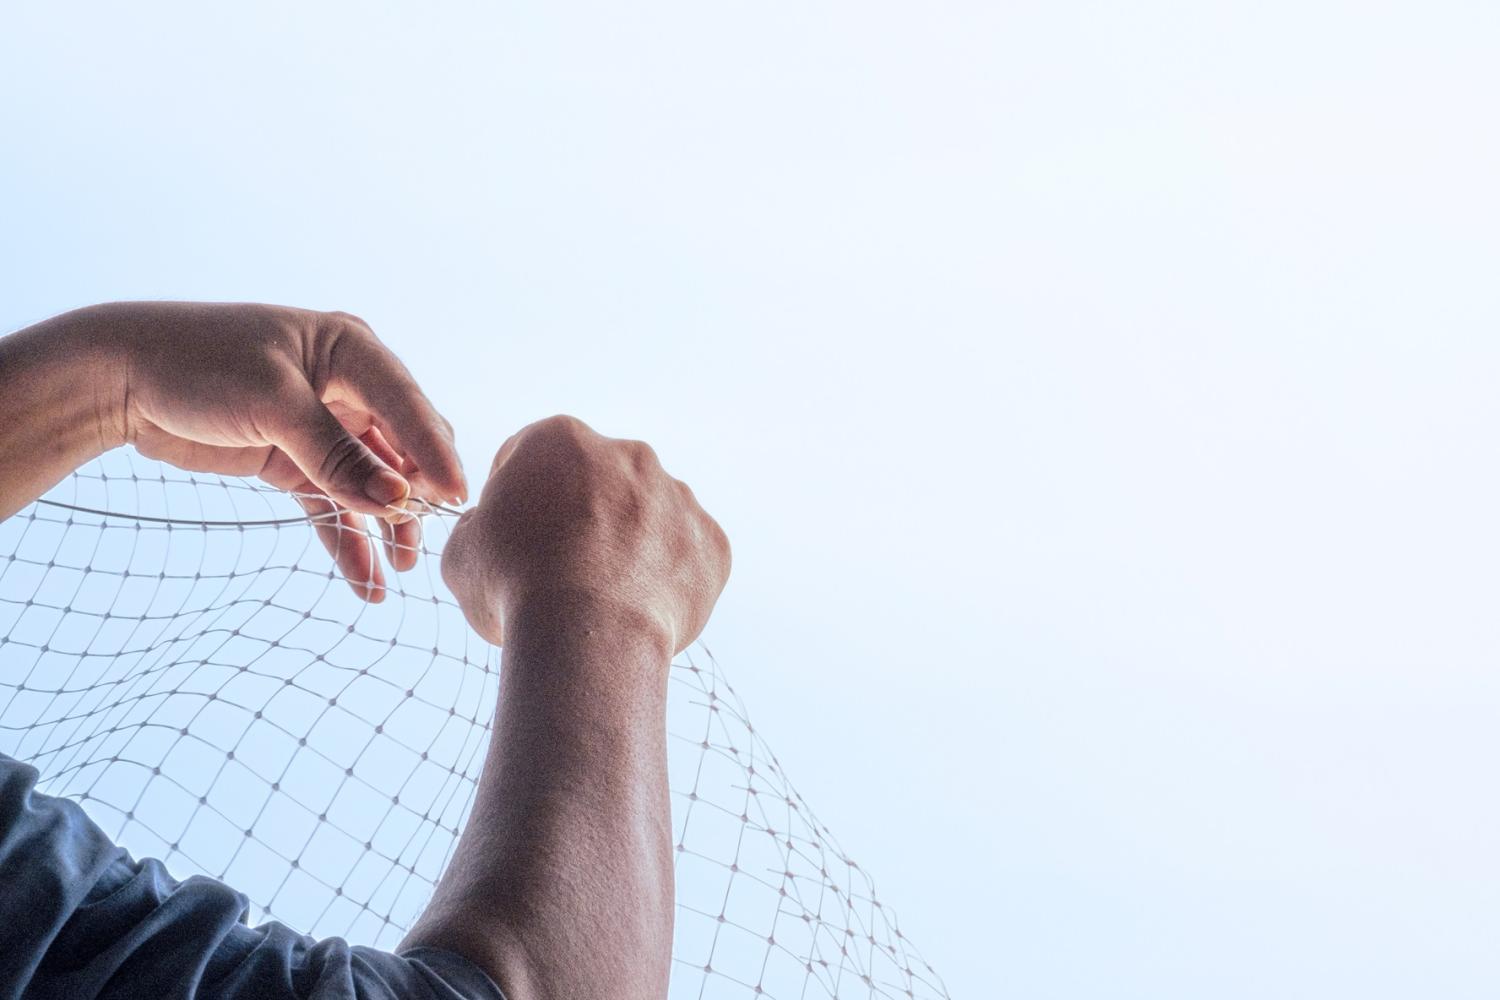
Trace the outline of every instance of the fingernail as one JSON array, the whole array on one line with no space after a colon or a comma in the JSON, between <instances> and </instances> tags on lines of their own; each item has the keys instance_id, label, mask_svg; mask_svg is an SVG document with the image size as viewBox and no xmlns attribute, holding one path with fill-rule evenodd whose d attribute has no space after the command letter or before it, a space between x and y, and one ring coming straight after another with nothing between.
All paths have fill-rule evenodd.
<instances>
[{"instance_id":1,"label":"fingernail","mask_svg":"<svg viewBox=\"0 0 1500 1000\"><path fill-rule=\"evenodd\" d=\"M376 503L386 507L405 500L409 494L409 486L405 479L391 469L379 469L367 478L364 488L366 496Z\"/></svg>"},{"instance_id":2,"label":"fingernail","mask_svg":"<svg viewBox=\"0 0 1500 1000\"><path fill-rule=\"evenodd\" d=\"M416 515L406 508L397 504L389 504L385 507L387 512L384 519L387 523L394 525L403 523L415 519Z\"/></svg>"}]
</instances>

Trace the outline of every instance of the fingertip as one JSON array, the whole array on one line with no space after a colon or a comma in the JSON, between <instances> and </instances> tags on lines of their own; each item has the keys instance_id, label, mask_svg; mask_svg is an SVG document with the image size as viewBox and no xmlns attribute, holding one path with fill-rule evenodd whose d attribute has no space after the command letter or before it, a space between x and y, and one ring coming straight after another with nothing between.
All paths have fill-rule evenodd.
<instances>
[{"instance_id":1,"label":"fingertip","mask_svg":"<svg viewBox=\"0 0 1500 1000\"><path fill-rule=\"evenodd\" d=\"M467 489L455 489L452 484L440 483L424 476L416 482L408 510L413 511L419 515L430 513L445 506L462 505L467 497Z\"/></svg>"},{"instance_id":2,"label":"fingertip","mask_svg":"<svg viewBox=\"0 0 1500 1000\"><path fill-rule=\"evenodd\" d=\"M379 604L384 601L386 594L386 589L382 581L374 578L363 581L346 578L346 581L357 597L370 604Z\"/></svg>"},{"instance_id":3,"label":"fingertip","mask_svg":"<svg viewBox=\"0 0 1500 1000\"><path fill-rule=\"evenodd\" d=\"M398 469L411 478L413 492L425 496L446 497L458 494L468 495L468 484L461 460L451 442L430 426L418 426L414 428L391 428L391 434L405 463Z\"/></svg>"},{"instance_id":4,"label":"fingertip","mask_svg":"<svg viewBox=\"0 0 1500 1000\"><path fill-rule=\"evenodd\" d=\"M436 469L423 469L420 475L432 489L430 495L444 502L465 503L470 493L466 475L456 460Z\"/></svg>"},{"instance_id":5,"label":"fingertip","mask_svg":"<svg viewBox=\"0 0 1500 1000\"><path fill-rule=\"evenodd\" d=\"M420 520L415 520L395 531L395 540L400 558L395 564L400 571L404 572L415 568L419 560L422 542L422 528Z\"/></svg>"},{"instance_id":6,"label":"fingertip","mask_svg":"<svg viewBox=\"0 0 1500 1000\"><path fill-rule=\"evenodd\" d=\"M388 467L380 466L373 470L367 478L363 486L364 493L369 500L388 509L394 508L399 511L399 504L403 503L410 495L410 485L404 477Z\"/></svg>"}]
</instances>

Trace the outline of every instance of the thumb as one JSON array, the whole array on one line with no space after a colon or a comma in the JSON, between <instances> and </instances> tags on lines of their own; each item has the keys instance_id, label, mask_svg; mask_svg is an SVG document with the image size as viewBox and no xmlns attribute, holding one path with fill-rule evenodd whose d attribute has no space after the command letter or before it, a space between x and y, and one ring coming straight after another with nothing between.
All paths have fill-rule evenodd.
<instances>
[{"instance_id":1,"label":"thumb","mask_svg":"<svg viewBox=\"0 0 1500 1000\"><path fill-rule=\"evenodd\" d=\"M388 506L402 503L411 494L408 481L382 461L360 440L346 429L309 387L305 385L279 408L276 423L264 429L270 442L282 450L309 480L337 503L352 510L380 515L389 513Z\"/></svg>"}]
</instances>

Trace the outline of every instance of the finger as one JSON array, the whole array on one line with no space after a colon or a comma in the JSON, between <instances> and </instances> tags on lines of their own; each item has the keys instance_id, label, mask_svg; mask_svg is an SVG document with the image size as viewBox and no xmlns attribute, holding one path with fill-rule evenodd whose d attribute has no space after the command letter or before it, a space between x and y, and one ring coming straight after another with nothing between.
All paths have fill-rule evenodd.
<instances>
[{"instance_id":1,"label":"finger","mask_svg":"<svg viewBox=\"0 0 1500 1000\"><path fill-rule=\"evenodd\" d=\"M389 442L377 426L372 423L358 435L377 457L394 469L404 474L415 469L414 463L407 462ZM331 406L332 410L338 415L338 409Z\"/></svg>"},{"instance_id":2,"label":"finger","mask_svg":"<svg viewBox=\"0 0 1500 1000\"><path fill-rule=\"evenodd\" d=\"M415 473L414 465L399 455L384 437L377 427L372 426L359 435L361 441L382 461L412 482ZM401 509L386 514L384 519L393 524L401 523L411 518L423 504L412 502L421 498L413 496L404 502L393 505Z\"/></svg>"},{"instance_id":3,"label":"finger","mask_svg":"<svg viewBox=\"0 0 1500 1000\"><path fill-rule=\"evenodd\" d=\"M373 603L380 603L385 597L385 583L383 573L364 528L364 517L351 511L341 510L327 497L315 493L299 492L293 495L312 519L317 535L332 557L338 570L358 597Z\"/></svg>"},{"instance_id":4,"label":"finger","mask_svg":"<svg viewBox=\"0 0 1500 1000\"><path fill-rule=\"evenodd\" d=\"M346 428L317 397L310 384L293 381L263 428L265 436L286 454L309 481L339 504L356 511L384 515L388 507L405 501L411 491L408 481L374 454L368 446Z\"/></svg>"},{"instance_id":5,"label":"finger","mask_svg":"<svg viewBox=\"0 0 1500 1000\"><path fill-rule=\"evenodd\" d=\"M344 324L331 355L332 363L331 379L338 389L351 394L373 414L386 438L415 465L414 475L418 475L437 490L436 499L463 503L469 492L454 442L451 425L439 415L404 365L375 336L366 325L350 317L334 316L330 321Z\"/></svg>"},{"instance_id":6,"label":"finger","mask_svg":"<svg viewBox=\"0 0 1500 1000\"><path fill-rule=\"evenodd\" d=\"M277 448L271 448L264 464L257 474L259 478L271 485L291 493L304 493L315 494L321 492L285 453Z\"/></svg>"},{"instance_id":7,"label":"finger","mask_svg":"<svg viewBox=\"0 0 1500 1000\"><path fill-rule=\"evenodd\" d=\"M391 564L396 570L404 572L413 568L417 563L421 548L422 532L422 522L418 516L392 525L392 553Z\"/></svg>"},{"instance_id":8,"label":"finger","mask_svg":"<svg viewBox=\"0 0 1500 1000\"><path fill-rule=\"evenodd\" d=\"M547 419L534 422L518 430L505 440L497 450L489 470L489 477L493 478L498 471L513 454L524 440L538 428L547 423ZM552 421L558 418L547 418Z\"/></svg>"},{"instance_id":9,"label":"finger","mask_svg":"<svg viewBox=\"0 0 1500 1000\"><path fill-rule=\"evenodd\" d=\"M347 512L339 521L344 529L331 528L329 511L337 509L332 503L318 496L320 492L284 453L274 449L259 475L264 481L296 495L310 514L323 516L314 521L321 541L335 559L341 571L361 597L367 596L366 581L373 581L378 589L369 590L375 603L383 598L384 577L376 560L369 575L365 569L365 557L371 553L372 539L356 546L350 536L351 531L364 532L364 517ZM392 533L388 515L378 520L382 537L386 542L386 555L393 568L404 571L415 566L420 548L420 531L415 518L402 513L412 528L403 527L399 537ZM373 449L379 456L382 448L390 450L383 441L375 441ZM371 428L366 434L379 434Z\"/></svg>"},{"instance_id":10,"label":"finger","mask_svg":"<svg viewBox=\"0 0 1500 1000\"><path fill-rule=\"evenodd\" d=\"M341 509L295 468L285 455L277 452L262 472L260 478L292 494L308 515L321 542L333 558L338 569L358 595L377 602L381 599L384 580L365 531L364 516Z\"/></svg>"},{"instance_id":11,"label":"finger","mask_svg":"<svg viewBox=\"0 0 1500 1000\"><path fill-rule=\"evenodd\" d=\"M396 553L394 547L393 525L384 520L378 520L377 525L382 541L387 561L394 567L396 563Z\"/></svg>"},{"instance_id":12,"label":"finger","mask_svg":"<svg viewBox=\"0 0 1500 1000\"><path fill-rule=\"evenodd\" d=\"M417 564L421 545L421 523L419 517L414 516L395 524L385 520L379 522L380 531L384 544L386 557L393 569L402 572L412 569Z\"/></svg>"},{"instance_id":13,"label":"finger","mask_svg":"<svg viewBox=\"0 0 1500 1000\"><path fill-rule=\"evenodd\" d=\"M385 580L365 532L363 516L340 510L307 478L283 452L270 446L238 447L208 445L164 433L141 435L135 446L146 457L161 460L188 471L240 476L257 476L269 484L292 493L314 525L318 538L333 557L338 568L360 598L378 602L384 598ZM404 527L390 561L398 569L408 569L415 564L421 531Z\"/></svg>"},{"instance_id":14,"label":"finger","mask_svg":"<svg viewBox=\"0 0 1500 1000\"><path fill-rule=\"evenodd\" d=\"M410 481L410 463L398 455L376 427L372 425L368 414L332 403L328 408L346 429L358 437L378 459ZM261 478L290 491L319 492L307 480L299 468L278 449L271 449L266 465L260 472ZM404 503L392 505L403 509L386 511L382 516L393 523L408 519Z\"/></svg>"},{"instance_id":15,"label":"finger","mask_svg":"<svg viewBox=\"0 0 1500 1000\"><path fill-rule=\"evenodd\" d=\"M416 565L420 548L421 532L419 516L427 508L423 502L412 501L399 513L388 514L378 522L387 560L393 569L405 572ZM372 426L359 437L381 459L404 474L410 474L410 465L396 453L377 428Z\"/></svg>"}]
</instances>

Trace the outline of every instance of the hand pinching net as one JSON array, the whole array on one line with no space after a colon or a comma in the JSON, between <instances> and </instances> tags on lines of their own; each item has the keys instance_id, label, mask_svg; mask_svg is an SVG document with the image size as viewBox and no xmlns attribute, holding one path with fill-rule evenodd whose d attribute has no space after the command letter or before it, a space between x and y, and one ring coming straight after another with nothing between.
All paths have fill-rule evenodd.
<instances>
[{"instance_id":1,"label":"hand pinching net","mask_svg":"<svg viewBox=\"0 0 1500 1000\"><path fill-rule=\"evenodd\" d=\"M498 684L499 653L471 631L438 574L446 517L428 516L417 569L387 574L387 600L373 606L352 595L293 498L254 482L182 471L118 451L91 464L0 526L0 751L38 767L42 792L75 798L102 828L137 857L159 857L178 879L197 873L222 879L251 899L253 919L277 919L303 932L388 948L395 946L428 899L468 815L488 742ZM940 979L907 939L865 872L846 856L789 782L714 659L700 643L672 664L668 719L677 888L672 998L947 997ZM345 531L348 544L370 544L364 536Z\"/></svg>"}]
</instances>

